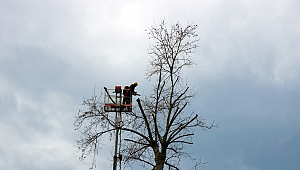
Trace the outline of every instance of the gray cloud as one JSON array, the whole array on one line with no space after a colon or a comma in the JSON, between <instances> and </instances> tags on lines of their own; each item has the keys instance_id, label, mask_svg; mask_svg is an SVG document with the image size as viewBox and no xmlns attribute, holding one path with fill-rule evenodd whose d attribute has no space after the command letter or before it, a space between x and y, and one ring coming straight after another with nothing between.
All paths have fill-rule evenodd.
<instances>
[{"instance_id":1,"label":"gray cloud","mask_svg":"<svg viewBox=\"0 0 300 170\"><path fill-rule=\"evenodd\" d=\"M153 82L145 80L144 76L148 60L147 49L150 42L144 30L155 22L165 19L170 24L179 21L184 25L189 22L199 25L200 46L193 55L197 65L184 72L188 82L199 93L187 112L194 110L209 122L214 120L221 124L219 128L207 132L197 131L192 149L196 157L202 157L202 161L209 161L205 169L251 170L270 169L297 169L299 165L299 103L300 68L299 49L299 1L253 1L249 2L235 1L152 1L146 2L90 1L84 3L80 1L41 2L16 0L16 1L0 2L0 82L0 130L0 167L8 169L87 169L90 165L89 160L79 162L74 141L80 134L74 131L73 125L74 119L83 97L87 98L93 94L95 85L97 94L101 92L103 86L125 85L135 81L139 81L138 91L147 95ZM108 139L98 155L98 169L109 169L111 165L111 145Z\"/></svg>"}]
</instances>

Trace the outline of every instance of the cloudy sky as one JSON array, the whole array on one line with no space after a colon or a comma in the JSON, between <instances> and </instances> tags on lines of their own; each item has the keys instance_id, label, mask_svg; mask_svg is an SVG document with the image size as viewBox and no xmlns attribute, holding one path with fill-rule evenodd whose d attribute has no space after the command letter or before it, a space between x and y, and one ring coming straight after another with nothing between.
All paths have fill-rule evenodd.
<instances>
[{"instance_id":1,"label":"cloudy sky","mask_svg":"<svg viewBox=\"0 0 300 170\"><path fill-rule=\"evenodd\" d=\"M209 123L214 120L219 124L219 128L205 132L197 130L192 149L195 157L201 157L202 161L207 162L206 169L211 170L298 170L300 166L300 41L300 0L254 0L250 1L228 0L192 0L178 1L170 0L141 2L137 0L122 1L112 0L108 1L100 0L62 0L58 1L48 0L0 0L0 168L10 170L81 170L90 168L91 159L79 162L74 140L79 138L79 132L75 131L73 124L83 98L88 98L94 93L94 87L99 94L104 86L125 85L137 80L139 84L136 90L143 94L148 94L153 83L144 78L148 59L147 49L152 42L148 39L145 29L164 18L168 24L179 22L184 26L188 23L197 24L200 41L200 46L193 55L197 65L186 71L187 80L198 92L189 109L197 112ZM97 158L97 169L111 169L111 146L108 141L103 141L104 145Z\"/></svg>"}]
</instances>

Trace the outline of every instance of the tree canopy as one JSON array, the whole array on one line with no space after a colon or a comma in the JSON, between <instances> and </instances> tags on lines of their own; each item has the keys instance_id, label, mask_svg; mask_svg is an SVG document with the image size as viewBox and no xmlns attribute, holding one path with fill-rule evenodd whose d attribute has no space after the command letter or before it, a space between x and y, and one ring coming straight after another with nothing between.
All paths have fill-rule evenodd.
<instances>
[{"instance_id":1,"label":"tree canopy","mask_svg":"<svg viewBox=\"0 0 300 170\"><path fill-rule=\"evenodd\" d=\"M76 141L81 152L81 158L83 159L88 155L93 154L95 159L99 148L100 142L105 135L112 136L115 130L120 130L122 134L119 159L127 166L137 163L145 168L150 168L156 170L163 170L164 167L177 170L181 169L180 162L184 157L194 160L189 153L186 152L185 146L193 144L192 139L194 135L195 128L199 127L205 130L218 126L213 123L209 125L194 112L185 112L192 99L196 94L194 90L188 86L187 82L182 75L182 70L195 64L191 56L198 46L199 39L196 30L198 25L189 24L183 28L179 23L174 24L168 29L167 25L163 19L158 25L154 24L150 28L146 30L150 40L154 40L154 44L150 45L149 52L150 59L146 74L146 78L150 80L156 80L149 96L145 96L136 100L138 107L129 112L121 114L122 120L116 124L114 115L104 112L102 98L95 95L91 98L83 101L83 105L86 106L86 110L80 110L76 119L75 125L76 129L82 129L82 138ZM202 163L196 160L194 164L191 168L197 169Z\"/></svg>"}]
</instances>

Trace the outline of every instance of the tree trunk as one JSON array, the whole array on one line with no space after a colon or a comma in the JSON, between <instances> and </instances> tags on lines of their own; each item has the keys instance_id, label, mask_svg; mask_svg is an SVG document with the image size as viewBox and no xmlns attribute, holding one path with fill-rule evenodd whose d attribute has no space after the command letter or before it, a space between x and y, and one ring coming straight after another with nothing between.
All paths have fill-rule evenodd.
<instances>
[{"instance_id":1,"label":"tree trunk","mask_svg":"<svg viewBox=\"0 0 300 170\"><path fill-rule=\"evenodd\" d=\"M155 165L154 170L163 170L164 166L164 164L166 157L166 153L164 152L159 152L155 154L155 159L156 167Z\"/></svg>"}]
</instances>

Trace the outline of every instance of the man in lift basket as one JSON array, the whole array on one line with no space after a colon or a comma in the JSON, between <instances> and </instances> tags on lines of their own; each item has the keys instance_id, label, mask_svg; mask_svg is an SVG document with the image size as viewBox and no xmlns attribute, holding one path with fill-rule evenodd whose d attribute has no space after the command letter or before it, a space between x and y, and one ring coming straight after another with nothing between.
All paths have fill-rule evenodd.
<instances>
[{"instance_id":1,"label":"man in lift basket","mask_svg":"<svg viewBox=\"0 0 300 170\"><path fill-rule=\"evenodd\" d=\"M135 82L129 86L126 85L123 90L123 94L124 96L123 100L123 104L131 104L132 102L132 95L140 95L136 93L138 92L135 92L135 87L138 86L138 82Z\"/></svg>"}]
</instances>

